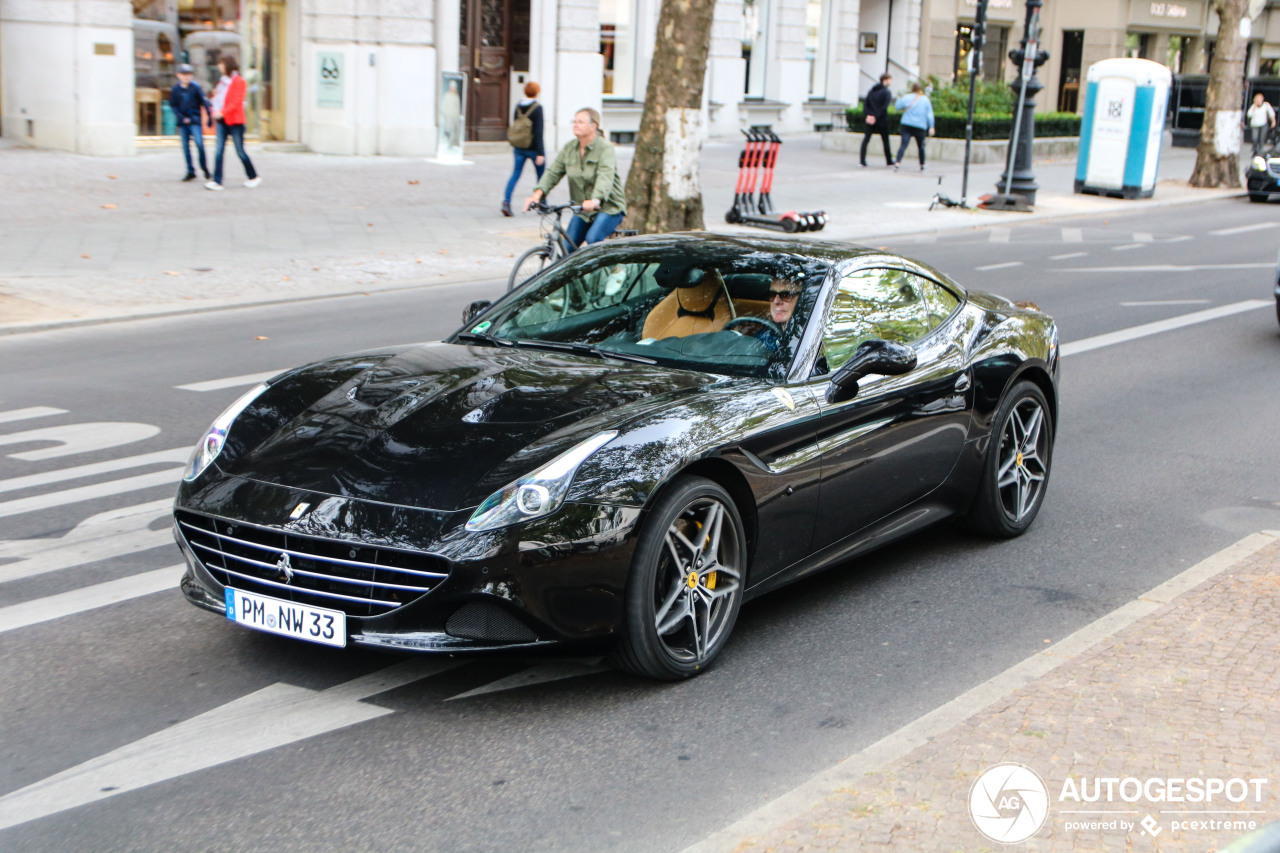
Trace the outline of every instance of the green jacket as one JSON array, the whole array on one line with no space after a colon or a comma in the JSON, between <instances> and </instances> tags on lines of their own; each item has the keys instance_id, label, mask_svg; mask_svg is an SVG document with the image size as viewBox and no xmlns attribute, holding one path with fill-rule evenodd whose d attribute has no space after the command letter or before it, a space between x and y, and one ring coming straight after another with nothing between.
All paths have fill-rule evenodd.
<instances>
[{"instance_id":1,"label":"green jacket","mask_svg":"<svg viewBox=\"0 0 1280 853\"><path fill-rule=\"evenodd\" d=\"M567 174L571 203L579 204L588 199L598 199L602 204L601 211L608 214L625 214L625 193L621 177L618 172L615 151L611 143L599 136L586 147L585 157L579 154L579 142L575 137L562 148L537 185L545 197ZM579 215L586 221L593 220L596 212L585 212Z\"/></svg>"}]
</instances>

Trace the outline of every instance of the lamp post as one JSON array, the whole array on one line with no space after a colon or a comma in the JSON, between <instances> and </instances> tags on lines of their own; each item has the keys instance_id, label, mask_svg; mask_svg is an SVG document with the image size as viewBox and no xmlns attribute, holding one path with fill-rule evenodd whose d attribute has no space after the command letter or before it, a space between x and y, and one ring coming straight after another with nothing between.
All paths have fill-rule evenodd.
<instances>
[{"instance_id":1,"label":"lamp post","mask_svg":"<svg viewBox=\"0 0 1280 853\"><path fill-rule=\"evenodd\" d=\"M1044 88L1036 76L1036 69L1049 58L1048 52L1039 49L1040 12L1044 0L1026 0L1026 23L1020 48L1009 53L1009 58L1019 70L1018 78L1009 85L1019 94L1009 157L997 188L1004 195L1015 194L1023 196L1028 204L1034 205L1038 185L1031 170L1032 152L1034 136L1035 95Z\"/></svg>"}]
</instances>

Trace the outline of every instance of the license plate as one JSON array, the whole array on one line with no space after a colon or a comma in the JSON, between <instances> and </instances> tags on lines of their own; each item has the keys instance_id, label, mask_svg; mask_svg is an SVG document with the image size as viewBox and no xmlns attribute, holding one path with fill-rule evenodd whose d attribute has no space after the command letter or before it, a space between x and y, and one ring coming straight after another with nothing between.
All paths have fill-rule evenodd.
<instances>
[{"instance_id":1,"label":"license plate","mask_svg":"<svg viewBox=\"0 0 1280 853\"><path fill-rule=\"evenodd\" d=\"M342 611L320 608L251 593L228 587L225 591L226 614L228 619L244 626L271 633L338 647L345 647L347 638L345 623L345 615Z\"/></svg>"}]
</instances>

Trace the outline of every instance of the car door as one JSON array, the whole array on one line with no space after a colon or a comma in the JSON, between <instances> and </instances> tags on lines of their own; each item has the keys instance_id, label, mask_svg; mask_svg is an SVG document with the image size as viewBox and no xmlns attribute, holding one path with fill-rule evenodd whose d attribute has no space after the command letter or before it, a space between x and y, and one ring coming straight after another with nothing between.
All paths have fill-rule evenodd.
<instances>
[{"instance_id":1,"label":"car door","mask_svg":"<svg viewBox=\"0 0 1280 853\"><path fill-rule=\"evenodd\" d=\"M823 455L818 517L813 542L815 550L826 547L923 498L943 483L959 458L967 437L972 382L961 347L949 335L960 305L959 297L941 284L909 269L878 265L849 272L840 280L823 329L823 355L825 371L810 382L822 406L821 446ZM917 356L917 367L901 376L866 376L852 399L828 403L829 377L852 356L859 344L875 338L909 345Z\"/></svg>"}]
</instances>

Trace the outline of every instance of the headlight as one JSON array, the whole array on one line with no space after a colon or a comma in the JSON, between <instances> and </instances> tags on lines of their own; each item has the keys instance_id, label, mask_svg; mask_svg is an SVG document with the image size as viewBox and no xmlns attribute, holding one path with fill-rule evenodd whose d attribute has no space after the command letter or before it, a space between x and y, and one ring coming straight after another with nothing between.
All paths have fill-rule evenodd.
<instances>
[{"instance_id":1,"label":"headlight","mask_svg":"<svg viewBox=\"0 0 1280 853\"><path fill-rule=\"evenodd\" d=\"M1266 159L1261 156L1255 156L1252 158L1251 165L1252 169L1259 171L1268 171L1268 164Z\"/></svg>"},{"instance_id":2,"label":"headlight","mask_svg":"<svg viewBox=\"0 0 1280 853\"><path fill-rule=\"evenodd\" d=\"M228 432L234 419L256 398L269 386L260 384L239 398L220 415L215 420L194 450L188 463L184 479L190 481L198 477L219 454L224 446Z\"/></svg>"},{"instance_id":3,"label":"headlight","mask_svg":"<svg viewBox=\"0 0 1280 853\"><path fill-rule=\"evenodd\" d=\"M588 457L617 436L616 430L600 433L568 450L531 474L526 475L491 495L479 505L465 526L466 530L475 532L493 530L553 513L562 505L576 471Z\"/></svg>"}]
</instances>

